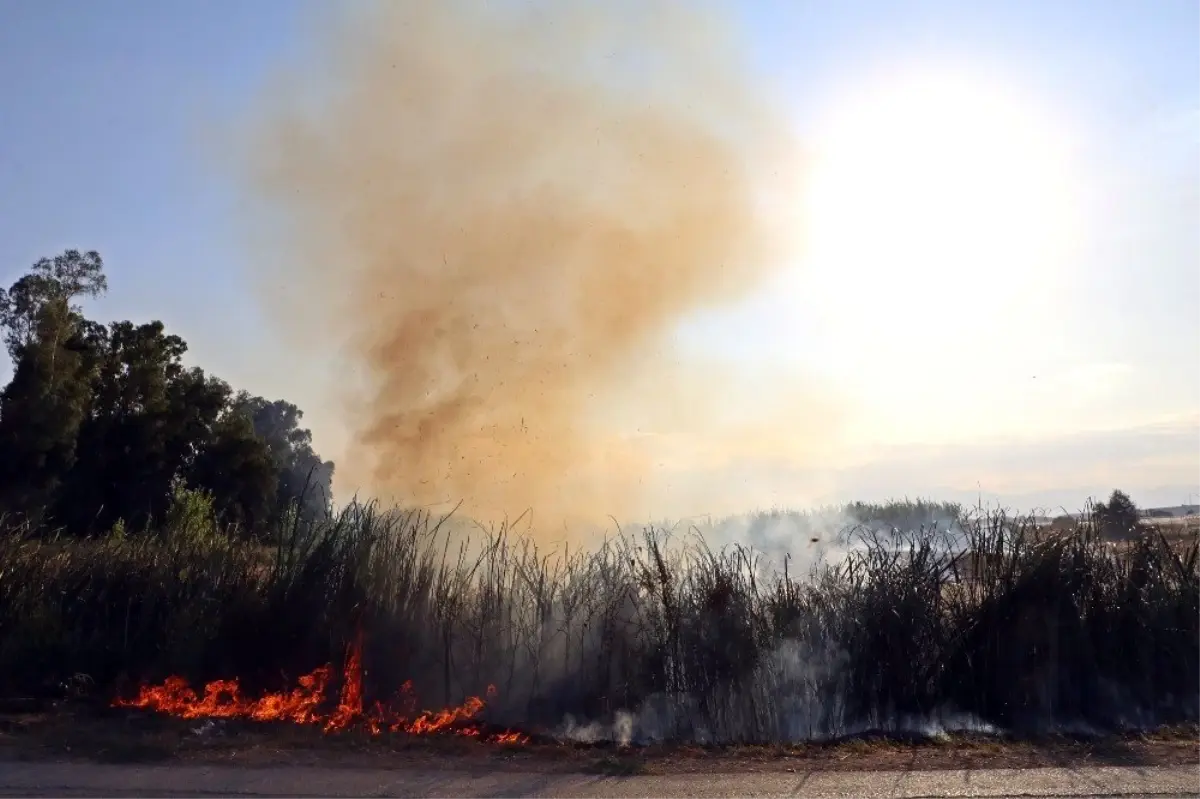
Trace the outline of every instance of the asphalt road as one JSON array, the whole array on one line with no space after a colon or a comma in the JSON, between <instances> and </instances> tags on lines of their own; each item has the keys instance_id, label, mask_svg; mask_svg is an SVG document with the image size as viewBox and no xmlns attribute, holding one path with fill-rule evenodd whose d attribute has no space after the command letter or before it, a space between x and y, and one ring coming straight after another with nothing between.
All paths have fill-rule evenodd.
<instances>
[{"instance_id":1,"label":"asphalt road","mask_svg":"<svg viewBox=\"0 0 1200 799\"><path fill-rule=\"evenodd\" d=\"M186 796L293 797L641 797L1063 797L1191 797L1200 795L1200 766L1128 768L1112 767L919 771L678 774L613 777L578 774L456 773L448 770L374 769L184 765L138 766L0 761L0 796L46 796L167 797Z\"/></svg>"}]
</instances>

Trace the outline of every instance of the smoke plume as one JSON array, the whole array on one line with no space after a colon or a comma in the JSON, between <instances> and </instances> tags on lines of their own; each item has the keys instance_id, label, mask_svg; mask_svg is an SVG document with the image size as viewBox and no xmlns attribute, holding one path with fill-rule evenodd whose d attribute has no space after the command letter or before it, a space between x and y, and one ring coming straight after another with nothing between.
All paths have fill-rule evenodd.
<instances>
[{"instance_id":1,"label":"smoke plume","mask_svg":"<svg viewBox=\"0 0 1200 799\"><path fill-rule=\"evenodd\" d=\"M783 260L786 229L775 212L794 160L784 119L740 48L731 23L702 2L418 2L414 0L346 11L310 62L292 71L255 116L250 182L274 221L272 305L293 329L334 344L343 372L337 389L353 429L353 448L339 463L339 487L354 485L413 506L464 500L470 513L515 515L529 508L556 518L620 514L634 507L656 458L610 416L619 396L661 409L689 405L668 375L682 368L667 357L666 338L689 314L736 300Z\"/></svg>"}]
</instances>

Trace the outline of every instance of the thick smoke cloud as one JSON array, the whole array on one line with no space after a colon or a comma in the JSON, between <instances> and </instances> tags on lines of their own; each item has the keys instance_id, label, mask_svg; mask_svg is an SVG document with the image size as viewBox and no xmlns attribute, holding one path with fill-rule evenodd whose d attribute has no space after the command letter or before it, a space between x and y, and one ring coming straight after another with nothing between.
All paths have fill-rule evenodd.
<instances>
[{"instance_id":1,"label":"thick smoke cloud","mask_svg":"<svg viewBox=\"0 0 1200 799\"><path fill-rule=\"evenodd\" d=\"M787 224L778 202L791 187L794 157L786 123L725 18L703 3L425 2L411 1L348 9L310 61L291 72L256 114L248 172L254 193L273 219L270 303L291 328L334 343L346 375L336 387L353 430L353 449L339 461L339 488L351 485L416 506L464 499L469 512L492 519L533 509L544 517L592 517L635 512L658 460L636 436L624 436L610 409L627 404L686 409L696 430L698 406L680 391L701 379L672 380L683 367L667 359L666 337L689 314L738 299L786 259Z\"/></svg>"}]
</instances>

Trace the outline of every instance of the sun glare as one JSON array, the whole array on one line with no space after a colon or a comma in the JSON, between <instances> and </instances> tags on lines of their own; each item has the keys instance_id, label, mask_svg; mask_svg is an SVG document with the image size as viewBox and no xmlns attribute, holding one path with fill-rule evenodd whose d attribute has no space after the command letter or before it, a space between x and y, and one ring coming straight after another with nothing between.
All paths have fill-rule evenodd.
<instances>
[{"instance_id":1,"label":"sun glare","mask_svg":"<svg viewBox=\"0 0 1200 799\"><path fill-rule=\"evenodd\" d=\"M1069 150L1057 129L1029 103L1000 87L964 77L928 73L889 78L833 107L819 122L804 202L806 273L815 311L829 337L829 360L848 370L865 370L877 381L919 362L957 368L959 361L1010 356L1022 347L1022 317L1049 306L1064 278L1077 210L1069 172Z\"/></svg>"},{"instance_id":2,"label":"sun glare","mask_svg":"<svg viewBox=\"0 0 1200 799\"><path fill-rule=\"evenodd\" d=\"M875 416L891 434L924 436L932 429L975 428L991 412L962 393L950 400L945 389L913 386L913 367L936 368L970 379L971 364L1020 371L1055 348L1055 295L1066 283L1080 220L1068 140L1047 114L1014 92L980 79L927 72L878 80L859 91L844 92L818 121L805 196L804 235L806 299L823 331L822 362L859 392L897 380L907 385L905 400L891 396Z\"/></svg>"}]
</instances>

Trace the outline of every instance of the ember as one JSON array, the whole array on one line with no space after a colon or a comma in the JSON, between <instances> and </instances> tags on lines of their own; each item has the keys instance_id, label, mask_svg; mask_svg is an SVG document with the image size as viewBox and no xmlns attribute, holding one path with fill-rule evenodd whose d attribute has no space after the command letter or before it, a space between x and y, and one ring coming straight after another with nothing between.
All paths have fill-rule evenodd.
<instances>
[{"instance_id":1,"label":"ember","mask_svg":"<svg viewBox=\"0 0 1200 799\"><path fill-rule=\"evenodd\" d=\"M332 666L323 666L300 678L290 692L271 693L255 699L242 696L237 679L212 681L205 686L202 694L197 694L182 677L168 677L161 685L143 687L135 698L114 700L113 707L138 708L186 719L242 719L264 722L285 722L322 727L326 734L361 728L371 734L402 733L413 735L433 735L442 734L472 737L492 743L523 744L530 740L524 734L508 730L493 733L475 719L486 703L478 697L470 697L461 705L437 711L418 711L411 681L403 683L395 702L387 704L376 702L368 710L363 707L361 639L357 639L348 649L343 671L343 682L336 707L327 713L321 710L332 675ZM495 686L489 686L486 693L489 699L495 695Z\"/></svg>"}]
</instances>

